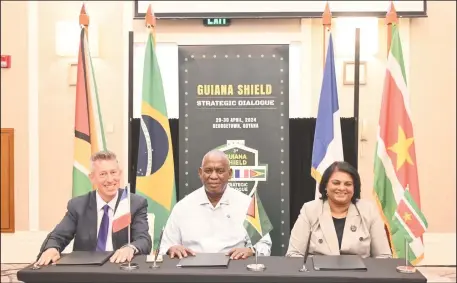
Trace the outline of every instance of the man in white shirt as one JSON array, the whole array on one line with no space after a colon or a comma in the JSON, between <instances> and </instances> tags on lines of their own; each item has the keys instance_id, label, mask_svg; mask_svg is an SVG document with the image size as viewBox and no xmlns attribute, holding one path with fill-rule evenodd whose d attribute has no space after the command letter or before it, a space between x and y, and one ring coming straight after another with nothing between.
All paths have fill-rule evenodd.
<instances>
[{"instance_id":1,"label":"man in white shirt","mask_svg":"<svg viewBox=\"0 0 457 283\"><path fill-rule=\"evenodd\" d=\"M130 194L131 226L131 243L128 243L128 227L115 232L112 231L113 217L119 201L120 181L122 173L115 154L108 151L102 151L93 155L91 159L92 170L89 176L93 186L98 189L72 199L68 203L67 212L62 220L43 242L36 265L47 265L51 262L55 263L60 258L60 254L74 237L73 251L115 251L109 261L118 263L131 260L135 254L150 254L152 243L149 231L147 216L147 202L145 198L134 194Z\"/></svg>"},{"instance_id":2,"label":"man in white shirt","mask_svg":"<svg viewBox=\"0 0 457 283\"><path fill-rule=\"evenodd\" d=\"M253 248L243 225L251 198L245 194L228 186L228 182L232 175L229 160L223 151L213 150L206 154L198 171L203 186L185 197L175 205L165 227L160 250L162 254L168 254L172 258L176 257L180 258L201 253L225 253L233 259L244 259L253 255L255 250L261 255L269 256L271 252L271 238L267 233Z\"/></svg>"}]
</instances>

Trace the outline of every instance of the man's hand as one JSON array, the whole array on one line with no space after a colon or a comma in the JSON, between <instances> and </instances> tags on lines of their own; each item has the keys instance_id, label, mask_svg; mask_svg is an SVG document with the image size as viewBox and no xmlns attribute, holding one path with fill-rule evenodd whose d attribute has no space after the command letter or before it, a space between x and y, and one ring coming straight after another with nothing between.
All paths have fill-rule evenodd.
<instances>
[{"instance_id":1,"label":"man's hand","mask_svg":"<svg viewBox=\"0 0 457 283\"><path fill-rule=\"evenodd\" d=\"M50 248L43 252L41 256L35 264L37 266L47 265L52 261L53 265L59 258L60 260L60 255L59 251L55 248Z\"/></svg>"},{"instance_id":2,"label":"man's hand","mask_svg":"<svg viewBox=\"0 0 457 283\"><path fill-rule=\"evenodd\" d=\"M248 248L233 248L226 254L230 256L230 258L235 260L240 259L245 259L253 255L253 253L252 249Z\"/></svg>"},{"instance_id":3,"label":"man's hand","mask_svg":"<svg viewBox=\"0 0 457 283\"><path fill-rule=\"evenodd\" d=\"M134 254L134 249L131 247L127 246L117 250L112 256L110 259L110 262L115 263L122 263L126 261L130 262L133 258Z\"/></svg>"},{"instance_id":4,"label":"man's hand","mask_svg":"<svg viewBox=\"0 0 457 283\"><path fill-rule=\"evenodd\" d=\"M177 245L170 247L167 253L169 254L170 258L174 258L175 256L182 260L183 257L187 257L189 255L195 256L195 252L190 249L184 247L180 245Z\"/></svg>"}]
</instances>

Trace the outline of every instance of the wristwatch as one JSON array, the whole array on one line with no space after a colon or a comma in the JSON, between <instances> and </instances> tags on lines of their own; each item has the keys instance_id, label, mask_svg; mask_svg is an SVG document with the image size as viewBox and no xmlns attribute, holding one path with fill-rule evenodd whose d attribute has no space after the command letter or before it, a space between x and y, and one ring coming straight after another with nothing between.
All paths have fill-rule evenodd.
<instances>
[{"instance_id":1,"label":"wristwatch","mask_svg":"<svg viewBox=\"0 0 457 283\"><path fill-rule=\"evenodd\" d=\"M122 247L128 247L133 249L134 250L134 254L137 254L139 251L138 250L134 245L130 244L127 244Z\"/></svg>"}]
</instances>

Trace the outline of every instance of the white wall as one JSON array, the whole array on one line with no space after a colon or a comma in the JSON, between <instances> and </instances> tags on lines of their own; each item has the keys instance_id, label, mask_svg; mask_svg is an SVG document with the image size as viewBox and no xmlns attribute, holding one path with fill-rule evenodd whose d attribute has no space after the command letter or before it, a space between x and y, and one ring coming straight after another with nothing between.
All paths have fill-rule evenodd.
<instances>
[{"instance_id":1,"label":"white wall","mask_svg":"<svg viewBox=\"0 0 457 283\"><path fill-rule=\"evenodd\" d=\"M178 73L179 69L178 64L178 45L175 43L159 42L156 46L156 50L163 82L166 103L168 116L170 118L179 118L179 92ZM136 118L141 116L142 83L143 81L143 70L145 50L145 43L141 42L136 42L134 45L134 86L133 90L134 92L133 115Z\"/></svg>"}]
</instances>

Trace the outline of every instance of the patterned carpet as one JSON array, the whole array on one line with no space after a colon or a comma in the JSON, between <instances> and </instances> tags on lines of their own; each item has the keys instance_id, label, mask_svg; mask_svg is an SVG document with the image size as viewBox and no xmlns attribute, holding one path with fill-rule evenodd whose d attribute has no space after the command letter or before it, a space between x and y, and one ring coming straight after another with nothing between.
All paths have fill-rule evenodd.
<instances>
[{"instance_id":1,"label":"patterned carpet","mask_svg":"<svg viewBox=\"0 0 457 283\"><path fill-rule=\"evenodd\" d=\"M421 273L426 277L428 282L456 282L456 267L418 267ZM1 282L18 282L16 275L17 271L28 265L26 264L1 264Z\"/></svg>"}]
</instances>

